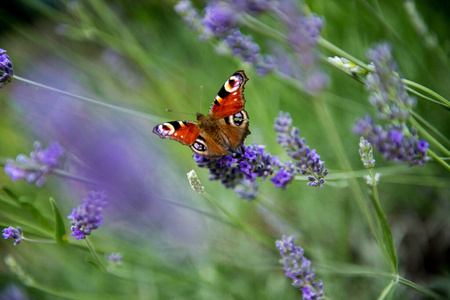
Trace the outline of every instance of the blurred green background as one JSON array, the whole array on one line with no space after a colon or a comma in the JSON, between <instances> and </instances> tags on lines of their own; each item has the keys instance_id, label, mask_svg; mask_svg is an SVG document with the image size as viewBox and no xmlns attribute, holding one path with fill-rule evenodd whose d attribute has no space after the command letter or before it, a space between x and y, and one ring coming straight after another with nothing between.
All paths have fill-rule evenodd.
<instances>
[{"instance_id":1,"label":"blurred green background","mask_svg":"<svg viewBox=\"0 0 450 300\"><path fill-rule=\"evenodd\" d=\"M355 121L368 113L375 115L364 86L327 65L322 65L330 77L330 85L322 96L334 120L329 122L308 97L274 75L259 77L251 67L232 57L217 55L212 45L200 41L173 11L174 1L18 1L0 7L0 47L11 57L16 75L75 94L145 113L146 117L127 114L87 103L16 80L0 90L0 156L4 159L32 151L32 142L39 139L44 145L57 140L67 149L66 171L82 176L105 179L110 200L102 226L89 237L99 254L121 252L124 263L108 275L91 264L92 258L84 243L69 236L69 245L43 244L25 242L15 247L8 239L0 243L0 257L12 255L27 275L34 279L32 287L26 285L0 260L0 294L4 295L17 288L25 299L299 299L301 294L284 275L274 243L284 235L294 235L323 282L327 299L376 299L390 280L379 276L363 276L364 269L381 275L390 271L357 206L354 196L346 180L337 180L321 189L315 189L298 180L285 190L275 189L270 181L260 183L260 197L248 203L218 183L209 181L207 170L198 168L192 158L190 149L175 142L161 140L150 132L154 126L164 121L191 119L196 117L166 112L166 108L188 113L206 112L224 81L236 70L243 68L250 79L245 88L246 106L251 122L247 143L265 145L268 152L286 159L283 149L277 144L273 123L280 110L289 112L310 147L316 149L332 174L342 172L334 143L325 126L335 126L354 172L363 170L358 151L359 137L351 133ZM441 1L418 2L416 6L438 42L438 48L428 46L414 28L403 1L306 1L312 11L326 19L322 37L365 62L368 48L381 41L392 43L402 77L425 85L449 99L449 4ZM450 296L449 175L443 167L431 161L423 167L411 167L386 161L375 152L376 165L383 174L379 189L381 204L388 218L396 246L401 277ZM48 200L52 196L65 218L93 186L65 178L51 176L43 188L13 182L2 172L0 184L14 191L23 203L32 203L52 223L52 212ZM195 169L207 192L237 217L273 238L273 247L268 247L235 226L203 197L191 191L185 174ZM36 216L23 208L14 209L2 202L0 212L0 226L21 226L28 238L52 238L51 231L36 225ZM448 137L450 124L447 110L420 99L415 111ZM423 299L427 297L399 285L391 299ZM275 42L248 30L264 51L268 53ZM360 177L360 186L367 199L371 192ZM196 8L204 8L205 2L195 1ZM268 23L277 22L266 15Z\"/></svg>"}]
</instances>

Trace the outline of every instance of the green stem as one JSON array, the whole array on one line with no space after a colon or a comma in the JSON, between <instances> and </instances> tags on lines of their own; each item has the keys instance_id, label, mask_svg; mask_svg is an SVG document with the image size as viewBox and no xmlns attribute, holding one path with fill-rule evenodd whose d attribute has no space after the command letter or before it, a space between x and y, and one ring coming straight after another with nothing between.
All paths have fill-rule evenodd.
<instances>
[{"instance_id":1,"label":"green stem","mask_svg":"<svg viewBox=\"0 0 450 300\"><path fill-rule=\"evenodd\" d=\"M88 239L89 238L85 236L84 240L86 244L94 258L101 270L106 273L109 273L103 265L100 260L95 250L91 244Z\"/></svg>"},{"instance_id":2,"label":"green stem","mask_svg":"<svg viewBox=\"0 0 450 300\"><path fill-rule=\"evenodd\" d=\"M428 101L434 104L438 105L447 109L449 109L450 108L443 103L439 101L424 95L411 88L407 86L406 85L406 90L410 93L415 95Z\"/></svg>"},{"instance_id":3,"label":"green stem","mask_svg":"<svg viewBox=\"0 0 450 300\"><path fill-rule=\"evenodd\" d=\"M419 133L425 137L425 139L434 145L440 150L444 153L445 156L450 157L450 151L438 141L421 126L415 118L414 116L410 118L409 117L409 121L419 132Z\"/></svg>"},{"instance_id":4,"label":"green stem","mask_svg":"<svg viewBox=\"0 0 450 300\"><path fill-rule=\"evenodd\" d=\"M138 117L149 120L154 120L154 118L150 115L129 109L122 107L106 103L101 102L93 99L77 95L45 85L36 82L14 75L14 79L36 86L45 89L69 96L76 99L104 108L106 108L123 113L129 114Z\"/></svg>"},{"instance_id":5,"label":"green stem","mask_svg":"<svg viewBox=\"0 0 450 300\"><path fill-rule=\"evenodd\" d=\"M398 282L403 285L416 291L424 295L426 295L432 298L437 299L443 299L441 296L431 290L421 287L423 286L418 285L413 282L401 277L398 277Z\"/></svg>"},{"instance_id":6,"label":"green stem","mask_svg":"<svg viewBox=\"0 0 450 300\"><path fill-rule=\"evenodd\" d=\"M447 149L450 148L450 140L445 136L438 130L427 121L418 114L416 112L412 111L412 115L415 120L420 124L426 128L426 130L431 131L434 136L438 136L437 137L444 145Z\"/></svg>"},{"instance_id":7,"label":"green stem","mask_svg":"<svg viewBox=\"0 0 450 300\"><path fill-rule=\"evenodd\" d=\"M398 280L391 280L390 282L382 292L378 298L378 300L387 299L389 299L389 297L392 293L394 289L398 283Z\"/></svg>"},{"instance_id":8,"label":"green stem","mask_svg":"<svg viewBox=\"0 0 450 300\"><path fill-rule=\"evenodd\" d=\"M435 160L439 163L445 168L449 171L450 171L450 165L440 157L433 151L429 149L428 148L427 154L428 154Z\"/></svg>"},{"instance_id":9,"label":"green stem","mask_svg":"<svg viewBox=\"0 0 450 300\"><path fill-rule=\"evenodd\" d=\"M268 37L272 38L281 42L285 43L287 39L286 35L281 32L278 31L273 28L265 23L250 15L246 14L245 14L243 19L242 20L244 25L253 30Z\"/></svg>"},{"instance_id":10,"label":"green stem","mask_svg":"<svg viewBox=\"0 0 450 300\"><path fill-rule=\"evenodd\" d=\"M330 144L337 157L340 157L339 161L342 170L347 171L352 170L351 165L348 158L347 153L342 144L342 138L340 138L336 125L327 106L322 98L316 98L314 102L318 117L322 124L323 129L327 132L326 136L328 136L330 140ZM372 215L370 213L368 205L359 185L355 178L350 178L349 180L350 188L363 215L366 220L373 235L375 237L380 248L382 247L382 242L379 237Z\"/></svg>"},{"instance_id":11,"label":"green stem","mask_svg":"<svg viewBox=\"0 0 450 300\"><path fill-rule=\"evenodd\" d=\"M412 81L406 79L402 79L405 84L419 90L431 95L442 103L448 108L450 108L450 101L445 98L439 94L428 88L422 85Z\"/></svg>"},{"instance_id":12,"label":"green stem","mask_svg":"<svg viewBox=\"0 0 450 300\"><path fill-rule=\"evenodd\" d=\"M26 238L22 236L22 239L26 241L38 243L49 243L56 244L56 241L54 240L49 239L43 240L37 240Z\"/></svg>"},{"instance_id":13,"label":"green stem","mask_svg":"<svg viewBox=\"0 0 450 300\"><path fill-rule=\"evenodd\" d=\"M273 248L274 246L274 241L268 237L259 232L253 228L249 226L236 217L234 216L230 213L222 206L210 195L205 192L201 194L203 195L215 206L220 210L237 226L253 236L268 247Z\"/></svg>"},{"instance_id":14,"label":"green stem","mask_svg":"<svg viewBox=\"0 0 450 300\"><path fill-rule=\"evenodd\" d=\"M373 69L366 64L355 57L326 40L321 37L320 37L318 41L318 45L327 50L338 56L343 57L349 60L364 69L369 72L373 72Z\"/></svg>"},{"instance_id":15,"label":"green stem","mask_svg":"<svg viewBox=\"0 0 450 300\"><path fill-rule=\"evenodd\" d=\"M92 180L82 177L74 175L59 169L53 169L52 172L54 174L61 177L70 179L85 183L92 184L96 184L96 182Z\"/></svg>"}]
</instances>

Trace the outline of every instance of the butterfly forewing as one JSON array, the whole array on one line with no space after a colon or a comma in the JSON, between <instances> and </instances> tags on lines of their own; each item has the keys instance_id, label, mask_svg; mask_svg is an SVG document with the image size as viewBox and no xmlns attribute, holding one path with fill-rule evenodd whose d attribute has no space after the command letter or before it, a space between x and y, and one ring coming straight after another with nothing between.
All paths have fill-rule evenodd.
<instances>
[{"instance_id":1,"label":"butterfly forewing","mask_svg":"<svg viewBox=\"0 0 450 300\"><path fill-rule=\"evenodd\" d=\"M213 117L218 119L233 115L239 112L244 109L245 101L244 94L243 94L245 82L249 80L244 71L241 70L236 72L232 75L230 77L221 88L218 93L213 102L209 110L209 114Z\"/></svg>"},{"instance_id":2,"label":"butterfly forewing","mask_svg":"<svg viewBox=\"0 0 450 300\"><path fill-rule=\"evenodd\" d=\"M160 138L169 139L175 140L185 145L191 145L195 142L198 137L200 132L198 128L197 123L188 121L174 121L170 122L163 123L158 125L153 128L153 133L157 134Z\"/></svg>"}]
</instances>

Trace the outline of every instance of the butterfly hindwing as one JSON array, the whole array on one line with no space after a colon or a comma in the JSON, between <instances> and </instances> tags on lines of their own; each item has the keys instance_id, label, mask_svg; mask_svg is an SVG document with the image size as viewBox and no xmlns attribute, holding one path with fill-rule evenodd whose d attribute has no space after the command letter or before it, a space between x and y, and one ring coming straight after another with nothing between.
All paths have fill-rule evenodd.
<instances>
[{"instance_id":1,"label":"butterfly hindwing","mask_svg":"<svg viewBox=\"0 0 450 300\"><path fill-rule=\"evenodd\" d=\"M246 137L250 133L249 128L248 114L245 110L241 110L241 111L233 115L231 115L220 120L219 123L220 132L225 135L224 140L226 141L227 145L231 150L235 151L243 144Z\"/></svg>"}]
</instances>

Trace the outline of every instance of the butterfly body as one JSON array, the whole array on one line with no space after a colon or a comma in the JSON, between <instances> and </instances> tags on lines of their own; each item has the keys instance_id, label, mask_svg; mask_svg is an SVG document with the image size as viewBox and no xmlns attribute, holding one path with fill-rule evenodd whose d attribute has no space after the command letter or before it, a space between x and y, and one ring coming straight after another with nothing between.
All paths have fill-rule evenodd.
<instances>
[{"instance_id":1,"label":"butterfly body","mask_svg":"<svg viewBox=\"0 0 450 300\"><path fill-rule=\"evenodd\" d=\"M157 134L160 138L172 139L189 146L196 153L209 158L217 158L234 153L243 143L247 135L250 134L248 116L247 112L244 110L245 100L243 92L245 83L248 79L244 71L238 71L231 75L219 91L210 107L208 115L204 115L200 113L196 113L197 122L187 121L173 121L160 124L153 128L153 133Z\"/></svg>"}]
</instances>

